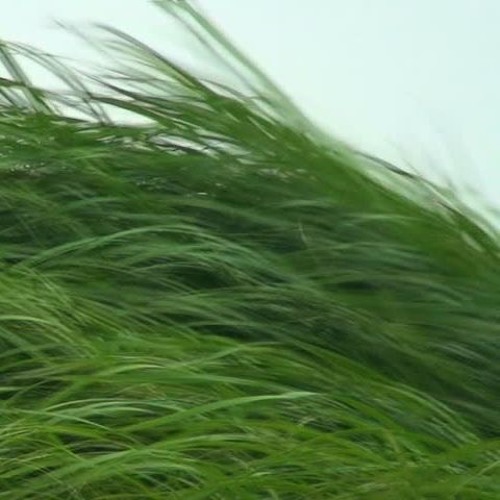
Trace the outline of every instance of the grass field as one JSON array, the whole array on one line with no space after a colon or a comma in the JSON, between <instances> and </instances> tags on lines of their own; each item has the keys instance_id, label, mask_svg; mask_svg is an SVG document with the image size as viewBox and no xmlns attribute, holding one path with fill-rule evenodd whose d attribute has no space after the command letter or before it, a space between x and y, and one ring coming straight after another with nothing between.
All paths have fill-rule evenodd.
<instances>
[{"instance_id":1,"label":"grass field","mask_svg":"<svg viewBox=\"0 0 500 500\"><path fill-rule=\"evenodd\" d=\"M405 175L322 133L257 69L187 2L164 0L157 7L199 41L220 71L238 82L234 89L212 82L113 28L102 32L116 70L87 77L38 51L3 42L0 49L5 78L0 79L0 500L181 499L500 499L500 316L500 235L456 197L416 176ZM41 89L22 70L27 57L50 70L66 89L58 92ZM117 110L133 117L126 121L115 118Z\"/></svg>"}]
</instances>

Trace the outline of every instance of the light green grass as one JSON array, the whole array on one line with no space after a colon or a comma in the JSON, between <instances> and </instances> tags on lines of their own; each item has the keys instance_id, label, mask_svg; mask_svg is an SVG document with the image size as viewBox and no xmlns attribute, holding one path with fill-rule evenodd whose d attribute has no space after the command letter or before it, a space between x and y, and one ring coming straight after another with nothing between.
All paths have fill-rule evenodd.
<instances>
[{"instance_id":1,"label":"light green grass","mask_svg":"<svg viewBox=\"0 0 500 500\"><path fill-rule=\"evenodd\" d=\"M186 2L163 1L158 7L211 47L214 67L239 80L238 92L212 83L115 29L105 32L120 71L88 80L37 51L3 43L0 56L9 77L0 82L0 499L343 499L500 499L500 379L499 236L456 198L419 178L399 173L326 136ZM30 82L19 64L26 55L44 65L65 82L66 92L47 91ZM125 123L113 118L113 109L127 110L137 119Z\"/></svg>"}]
</instances>

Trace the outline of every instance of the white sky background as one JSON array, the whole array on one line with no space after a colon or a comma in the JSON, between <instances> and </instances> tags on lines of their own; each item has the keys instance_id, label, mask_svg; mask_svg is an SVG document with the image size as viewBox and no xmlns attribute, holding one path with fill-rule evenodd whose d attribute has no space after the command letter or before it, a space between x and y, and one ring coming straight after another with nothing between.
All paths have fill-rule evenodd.
<instances>
[{"instance_id":1,"label":"white sky background","mask_svg":"<svg viewBox=\"0 0 500 500\"><path fill-rule=\"evenodd\" d=\"M500 44L500 0L197 0L210 17L314 119L329 131L369 152L400 164L407 162L431 176L447 175L457 182L478 190L484 199L500 208L500 62L498 55ZM3 0L0 22L0 38L25 43L74 59L92 59L93 54L82 42L55 26L54 21L66 22L82 28L94 21L112 25L132 34L166 52L179 42L164 19L148 0Z\"/></svg>"}]
</instances>

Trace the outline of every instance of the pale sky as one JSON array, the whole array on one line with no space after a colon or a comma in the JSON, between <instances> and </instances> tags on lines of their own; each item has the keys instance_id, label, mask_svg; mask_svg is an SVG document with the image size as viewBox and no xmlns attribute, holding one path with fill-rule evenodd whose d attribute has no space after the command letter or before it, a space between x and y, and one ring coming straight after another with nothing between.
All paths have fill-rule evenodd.
<instances>
[{"instance_id":1,"label":"pale sky","mask_svg":"<svg viewBox=\"0 0 500 500\"><path fill-rule=\"evenodd\" d=\"M232 40L278 83L306 113L329 131L370 152L399 163L410 162L431 177L445 175L480 192L482 197L500 208L500 65L497 55L500 43L500 0L197 0L204 9ZM147 0L9 0L4 3L0 20L0 35L3 39L26 43L75 59L92 59L93 53L80 41L53 25L56 20L83 27L94 21L118 27L167 52L178 43L167 22Z\"/></svg>"}]
</instances>

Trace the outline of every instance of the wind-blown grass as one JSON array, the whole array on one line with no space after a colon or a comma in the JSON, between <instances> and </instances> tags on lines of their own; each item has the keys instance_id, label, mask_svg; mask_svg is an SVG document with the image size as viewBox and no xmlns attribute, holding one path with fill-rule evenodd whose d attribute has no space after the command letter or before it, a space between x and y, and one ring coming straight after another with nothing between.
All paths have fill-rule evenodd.
<instances>
[{"instance_id":1,"label":"wind-blown grass","mask_svg":"<svg viewBox=\"0 0 500 500\"><path fill-rule=\"evenodd\" d=\"M0 80L0 252L2 279L0 283L0 499L316 498L321 499L500 498L498 396L500 376L499 235L452 196L420 178L399 172L325 136L275 87L186 2L163 1L157 6L200 40L218 68L239 81L237 91L206 80L123 33L108 29L111 50L125 63L116 72L87 80L48 55L3 43L0 56L9 77ZM67 86L64 92L45 91L30 81L18 62L27 56L50 69ZM113 108L132 113L135 122L113 120Z\"/></svg>"}]
</instances>

